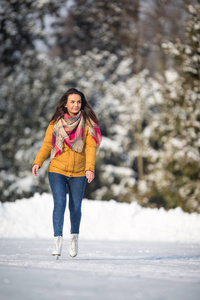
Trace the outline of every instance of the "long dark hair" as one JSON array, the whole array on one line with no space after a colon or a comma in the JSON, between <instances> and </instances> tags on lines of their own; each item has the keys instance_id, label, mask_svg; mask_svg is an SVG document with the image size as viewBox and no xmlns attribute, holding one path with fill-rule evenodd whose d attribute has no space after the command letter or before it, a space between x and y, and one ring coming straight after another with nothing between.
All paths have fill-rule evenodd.
<instances>
[{"instance_id":1,"label":"long dark hair","mask_svg":"<svg viewBox=\"0 0 200 300\"><path fill-rule=\"evenodd\" d=\"M84 94L78 90L74 88L69 88L64 94L59 101L57 105L54 113L50 121L50 122L53 121L55 122L64 117L64 114L69 112L65 106L68 100L68 96L72 94L76 94L80 95L81 99L81 110L83 114L84 121L86 122L86 121L90 123L90 120L94 121L97 124L99 124L97 117L93 110L87 101Z\"/></svg>"}]
</instances>

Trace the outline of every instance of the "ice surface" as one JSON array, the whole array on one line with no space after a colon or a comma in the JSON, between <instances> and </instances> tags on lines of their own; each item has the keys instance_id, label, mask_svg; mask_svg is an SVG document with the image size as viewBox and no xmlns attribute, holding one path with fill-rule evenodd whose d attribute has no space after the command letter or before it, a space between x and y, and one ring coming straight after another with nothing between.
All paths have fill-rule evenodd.
<instances>
[{"instance_id":1,"label":"ice surface","mask_svg":"<svg viewBox=\"0 0 200 300\"><path fill-rule=\"evenodd\" d=\"M0 300L49 300L58 299L63 300L72 298L76 300L108 300L112 299L119 300L199 300L200 288L200 217L197 213L191 214L185 213L179 208L167 212L163 209L153 209L143 208L134 202L132 204L118 203L113 200L108 202L83 200L83 213L79 243L79 255L73 259L68 255L69 239L69 217L67 209L65 218L63 252L58 262L51 254L53 244L52 231L52 196L48 194L35 194L33 198L20 200L13 203L1 203L0 210L0 217L1 221L0 232Z\"/></svg>"},{"instance_id":2,"label":"ice surface","mask_svg":"<svg viewBox=\"0 0 200 300\"><path fill-rule=\"evenodd\" d=\"M93 300L97 299L108 300L112 299L119 300L190 300L199 300L200 288L200 244L171 243L161 242L147 242L101 241L87 241L79 240L79 255L73 259L69 257L68 252L69 241L65 239L63 246L63 254L57 262L51 255L52 245L52 240L30 239L1 239L0 256L0 300L28 300L58 299Z\"/></svg>"}]
</instances>

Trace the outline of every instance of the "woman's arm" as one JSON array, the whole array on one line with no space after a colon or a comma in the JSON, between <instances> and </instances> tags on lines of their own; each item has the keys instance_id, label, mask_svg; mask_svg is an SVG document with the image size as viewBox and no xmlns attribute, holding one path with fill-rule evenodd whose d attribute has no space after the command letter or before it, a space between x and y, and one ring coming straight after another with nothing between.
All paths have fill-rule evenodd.
<instances>
[{"instance_id":1,"label":"woman's arm","mask_svg":"<svg viewBox=\"0 0 200 300\"><path fill-rule=\"evenodd\" d=\"M86 147L85 145L86 154L86 164L85 168L86 176L88 180L88 183L92 182L95 176L95 168L96 152L97 146L95 141L89 133L87 129L86 142Z\"/></svg>"},{"instance_id":2,"label":"woman's arm","mask_svg":"<svg viewBox=\"0 0 200 300\"><path fill-rule=\"evenodd\" d=\"M49 155L51 151L52 141L52 135L54 124L49 124L49 125L46 131L45 137L43 141L43 143L32 165L34 168L34 164L35 166L39 166L38 168L36 167L34 169L34 173L38 171L38 170L42 165L45 160L46 160ZM33 168L32 171L33 173Z\"/></svg>"}]
</instances>

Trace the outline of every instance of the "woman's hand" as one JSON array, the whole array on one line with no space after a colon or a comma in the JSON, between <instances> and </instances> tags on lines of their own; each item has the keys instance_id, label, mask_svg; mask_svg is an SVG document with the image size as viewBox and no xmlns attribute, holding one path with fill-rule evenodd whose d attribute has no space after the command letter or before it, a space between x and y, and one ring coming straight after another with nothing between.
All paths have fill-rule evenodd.
<instances>
[{"instance_id":1,"label":"woman's hand","mask_svg":"<svg viewBox=\"0 0 200 300\"><path fill-rule=\"evenodd\" d=\"M32 172L34 176L38 176L37 171L39 170L40 166L38 164L34 164L36 165L33 165L32 170Z\"/></svg>"},{"instance_id":2,"label":"woman's hand","mask_svg":"<svg viewBox=\"0 0 200 300\"><path fill-rule=\"evenodd\" d=\"M94 172L93 172L89 170L86 171L86 176L89 184L90 183L93 181L94 177L95 177Z\"/></svg>"}]
</instances>

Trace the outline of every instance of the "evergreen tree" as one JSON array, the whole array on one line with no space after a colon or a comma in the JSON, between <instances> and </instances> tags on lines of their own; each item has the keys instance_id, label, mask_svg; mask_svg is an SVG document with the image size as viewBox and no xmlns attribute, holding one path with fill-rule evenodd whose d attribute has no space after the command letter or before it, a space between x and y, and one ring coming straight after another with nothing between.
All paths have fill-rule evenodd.
<instances>
[{"instance_id":1,"label":"evergreen tree","mask_svg":"<svg viewBox=\"0 0 200 300\"><path fill-rule=\"evenodd\" d=\"M101 51L107 50L111 53L120 55L120 53L123 49L128 55L128 51L134 52L135 44L137 33L134 27L139 17L139 10L140 6L138 0L131 1L125 0L121 1L117 0L108 1L94 0L74 0L73 4L70 8L68 16L61 23L62 28L61 31L57 32L57 46L60 50L61 56L71 55L73 50L80 50L81 54L85 54L89 50L96 48Z\"/></svg>"},{"instance_id":2,"label":"evergreen tree","mask_svg":"<svg viewBox=\"0 0 200 300\"><path fill-rule=\"evenodd\" d=\"M50 14L54 16L65 1L34 1L29 0L21 1L13 0L8 2L1 0L1 42L3 46L0 51L1 61L0 86L1 100L0 106L1 122L0 132L1 140L0 174L2 195L0 197L1 201L14 200L21 197L27 197L38 191L48 191L48 186L46 172L48 160L40 171L39 181L31 176L31 164L41 145L48 122L57 102L66 90L73 86L83 91L99 117L101 130L105 137L97 157L96 172L96 179L87 189L85 197L90 198L131 202L135 196L142 205L170 208L181 205L186 211L199 211L199 120L199 34L199 5L189 5L190 17L187 24L188 43L184 44L179 40L175 43L164 43L164 49L173 54L183 71L178 75L174 72L166 72L167 82L151 79L147 70L143 70L146 54L152 41L145 47L140 30L144 30L139 19L140 1L97 1L75 0L68 10L68 15L53 24L56 29L57 45L52 47L50 54L38 52L36 45L38 41L48 46L50 42L44 27L44 17ZM139 156L143 164L144 175L139 174ZM63 26L62 31L55 26Z\"/></svg>"},{"instance_id":3,"label":"evergreen tree","mask_svg":"<svg viewBox=\"0 0 200 300\"><path fill-rule=\"evenodd\" d=\"M150 140L151 145L155 148L156 145L159 154L153 164L149 164L147 179L147 190L141 193L142 197L146 196L150 204L157 206L163 206L167 208L173 208L180 205L185 211L195 211L200 212L200 157L199 153L200 147L200 87L199 83L200 75L200 14L200 2L194 4L187 5L189 16L186 23L186 34L187 38L184 44L179 40L175 43L165 42L163 46L167 52L173 56L178 62L180 67L180 71L177 77L171 78L170 83L163 84L163 96L165 101L157 120L154 120L154 128ZM148 160L152 162L152 158L149 156ZM144 202L141 197L141 203L145 204Z\"/></svg>"},{"instance_id":4,"label":"evergreen tree","mask_svg":"<svg viewBox=\"0 0 200 300\"><path fill-rule=\"evenodd\" d=\"M1 44L0 57L1 66L0 81L0 92L1 96L0 111L1 124L0 131L1 155L0 157L1 201L14 200L19 197L28 196L36 191L35 186L33 181L26 179L30 175L31 165L33 158L33 144L43 137L43 131L49 117L49 109L55 106L54 96L57 90L59 72L57 67L57 63L49 59L46 54L39 53L36 48L36 41L39 39L45 42L44 20L44 16L52 12L56 13L64 1L54 1L18 0L6 1L2 0L0 7L0 22L1 26L0 39ZM40 185L44 185L44 179L41 175Z\"/></svg>"},{"instance_id":5,"label":"evergreen tree","mask_svg":"<svg viewBox=\"0 0 200 300\"><path fill-rule=\"evenodd\" d=\"M100 118L100 124L103 124L103 128L105 135L98 157L97 166L98 185L92 194L95 199L101 199L105 200L114 199L120 202L132 202L136 197L137 193L136 189L139 175L138 164L138 158L141 154L144 160L146 154L151 150L146 140L148 141L148 134L145 134L149 120L152 116L152 112L160 103L162 99L159 85L153 79L148 77L148 71L144 70L140 73L129 77L125 82L119 80L120 77L131 72L131 62L127 59L122 61L115 73L119 76L116 84L114 85L104 82L102 86L105 92L105 96L100 99L96 109ZM143 138L142 150L138 140L141 134ZM138 128L138 123L141 124L142 128ZM140 130L144 131L141 133Z\"/></svg>"}]
</instances>

